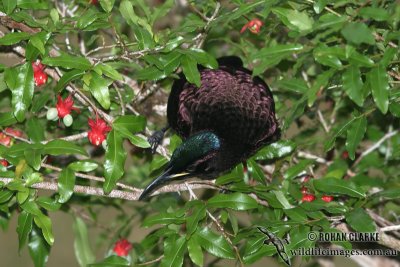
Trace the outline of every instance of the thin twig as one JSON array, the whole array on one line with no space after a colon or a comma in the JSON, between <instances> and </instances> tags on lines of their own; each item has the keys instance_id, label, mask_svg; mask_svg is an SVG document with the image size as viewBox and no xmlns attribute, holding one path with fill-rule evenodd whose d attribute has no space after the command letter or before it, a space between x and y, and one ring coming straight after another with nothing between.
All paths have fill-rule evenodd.
<instances>
[{"instance_id":1,"label":"thin twig","mask_svg":"<svg viewBox=\"0 0 400 267\"><path fill-rule=\"evenodd\" d=\"M56 138L40 142L43 144L45 144L51 141L56 140L57 140L74 141L82 139L87 137L88 133L89 132L83 132L81 133L69 136Z\"/></svg>"},{"instance_id":2,"label":"thin twig","mask_svg":"<svg viewBox=\"0 0 400 267\"><path fill-rule=\"evenodd\" d=\"M395 231L399 231L400 229L400 225L394 225L392 226L388 226L380 228L380 231L383 232Z\"/></svg>"},{"instance_id":3,"label":"thin twig","mask_svg":"<svg viewBox=\"0 0 400 267\"><path fill-rule=\"evenodd\" d=\"M102 182L105 182L105 179L102 177L95 176L77 172L76 171L75 176L86 179L91 180ZM141 192L142 190L137 188L126 185L121 183L117 183L117 186L121 187L119 188L127 189L133 192ZM53 170L59 172L63 171L62 170L61 168L44 163L43 164L42 162L41 167Z\"/></svg>"},{"instance_id":4,"label":"thin twig","mask_svg":"<svg viewBox=\"0 0 400 267\"><path fill-rule=\"evenodd\" d=\"M323 126L324 129L326 133L329 133L330 129L330 128L327 124L320 110L318 109L317 111L318 117L320 121Z\"/></svg>"},{"instance_id":5,"label":"thin twig","mask_svg":"<svg viewBox=\"0 0 400 267\"><path fill-rule=\"evenodd\" d=\"M396 130L394 131L388 132L388 133L384 135L381 139L372 146L363 152L357 159L354 163L352 167L353 167L359 164L360 161L366 156L372 152L377 149L388 139L392 137L398 133L398 131Z\"/></svg>"},{"instance_id":6,"label":"thin twig","mask_svg":"<svg viewBox=\"0 0 400 267\"><path fill-rule=\"evenodd\" d=\"M142 263L135 264L138 266L142 266L149 265L153 263L161 261L163 259L164 255L162 255L157 258L153 260Z\"/></svg>"},{"instance_id":7,"label":"thin twig","mask_svg":"<svg viewBox=\"0 0 400 267\"><path fill-rule=\"evenodd\" d=\"M298 151L297 156L298 154L298 157L309 159L313 159L318 163L322 164L326 164L329 165L330 163L325 159L319 156L311 154L311 153L304 151Z\"/></svg>"}]
</instances>

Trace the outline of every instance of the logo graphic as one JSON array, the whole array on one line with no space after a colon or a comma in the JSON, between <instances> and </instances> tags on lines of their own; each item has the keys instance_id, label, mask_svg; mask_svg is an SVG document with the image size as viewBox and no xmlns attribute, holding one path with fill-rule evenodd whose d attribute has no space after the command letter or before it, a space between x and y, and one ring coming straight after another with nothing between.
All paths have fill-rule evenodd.
<instances>
[{"instance_id":1,"label":"logo graphic","mask_svg":"<svg viewBox=\"0 0 400 267\"><path fill-rule=\"evenodd\" d=\"M273 233L267 230L266 228L258 226L257 228L261 233L265 234L268 238L264 240L264 244L272 243L275 247L277 251L280 258L289 266L291 266L290 258L289 257L286 251L283 241Z\"/></svg>"}]
</instances>

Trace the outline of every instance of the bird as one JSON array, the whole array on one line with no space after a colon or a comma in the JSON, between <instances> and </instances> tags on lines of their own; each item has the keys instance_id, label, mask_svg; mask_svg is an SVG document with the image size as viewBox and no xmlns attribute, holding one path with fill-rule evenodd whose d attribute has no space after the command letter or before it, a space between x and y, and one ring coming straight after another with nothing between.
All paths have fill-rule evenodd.
<instances>
[{"instance_id":1,"label":"bird","mask_svg":"<svg viewBox=\"0 0 400 267\"><path fill-rule=\"evenodd\" d=\"M243 66L242 60L236 56L227 56L217 59L218 69L209 69L198 66L202 83L199 87L189 82L182 73L174 82L167 102L167 115L168 125L148 138L153 154L161 142L166 131L170 128L176 132L183 140L180 146L176 148L162 173L147 186L140 195L139 200L145 199L158 189L175 181L183 181L195 177L206 180L213 179L233 169L237 164L244 162L261 148L280 139L281 133L275 113L275 105L272 93L267 84L259 77L252 77L252 72Z\"/></svg>"}]
</instances>

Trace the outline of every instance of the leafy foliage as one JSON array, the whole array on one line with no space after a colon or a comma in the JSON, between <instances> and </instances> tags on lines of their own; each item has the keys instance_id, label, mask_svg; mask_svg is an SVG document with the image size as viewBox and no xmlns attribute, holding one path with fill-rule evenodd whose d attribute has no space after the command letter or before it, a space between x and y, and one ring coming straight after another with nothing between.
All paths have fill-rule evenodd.
<instances>
[{"instance_id":1,"label":"leafy foliage","mask_svg":"<svg viewBox=\"0 0 400 267\"><path fill-rule=\"evenodd\" d=\"M216 266L222 258L248 265L268 256L277 257L278 251L273 244L264 244L265 237L255 226L267 227L276 237L289 239L287 250L319 245L306 237L309 231L332 232L336 221L346 222L353 231L372 232L380 226L373 219L380 216L390 221L398 213L400 142L398 131L400 112L399 62L400 24L400 7L396 1L252 1L237 0L222 4L210 1L189 1L186 7L169 0L155 6L144 0L39 1L8 0L0 2L2 24L1 51L14 54L16 65L6 61L0 68L0 157L8 163L0 165L0 227L5 230L12 216L18 216L17 229L20 250L27 245L35 267L45 266L54 242L52 213L60 210L74 215L75 255L80 266L131 266L144 263L159 266L205 265ZM146 137L151 131L162 129L165 113L166 96L177 73L181 72L191 84L201 85L199 67L218 68L217 57L237 54L254 74L263 78L272 88L283 135L282 140L261 149L248 160L246 168L242 165L202 187L199 191L177 186L145 203L136 203L141 188L165 166L171 153L181 141L175 134L168 134L169 144L162 147L157 155L151 155ZM73 126L67 127L59 120L47 120L46 113L56 105L58 94L65 98L70 93L81 112L73 114ZM129 256L117 256L111 248L117 239L151 226L149 234L134 246ZM102 118L111 129L102 145L95 147L87 140L88 118ZM33 61L43 63L50 79L43 86L35 86ZM109 220L109 225L99 227L98 217L108 206L119 214ZM239 30L254 17L263 22L259 33ZM314 202L301 202L303 189L316 196ZM98 228L103 233L96 237L90 235L89 227ZM334 196L334 201L327 203L320 199L325 195ZM51 189L54 194L44 196L41 189ZM96 258L96 249L105 253L103 258ZM348 249L353 245L347 242L338 244ZM92 238L100 245L93 247Z\"/></svg>"}]
</instances>

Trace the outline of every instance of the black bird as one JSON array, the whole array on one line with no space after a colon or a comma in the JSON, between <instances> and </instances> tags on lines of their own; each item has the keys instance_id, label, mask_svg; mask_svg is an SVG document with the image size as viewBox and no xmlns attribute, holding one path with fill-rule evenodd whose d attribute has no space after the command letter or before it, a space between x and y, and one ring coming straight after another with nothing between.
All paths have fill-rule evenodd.
<instances>
[{"instance_id":1,"label":"black bird","mask_svg":"<svg viewBox=\"0 0 400 267\"><path fill-rule=\"evenodd\" d=\"M252 77L251 71L243 67L241 59L237 57L231 56L218 59L219 69L200 69L201 79L201 86L198 87L188 82L181 73L180 78L174 82L168 101L167 112L168 126L152 135L149 139L154 152L162 140L164 132L170 127L183 139L183 143L175 150L164 172L146 187L139 199L143 199L162 186L176 180L183 180L193 177L198 177L202 179L212 179L231 169L251 156L264 145L274 142L280 138L280 130L275 115L275 107L272 94L266 83L258 77Z\"/></svg>"}]
</instances>

